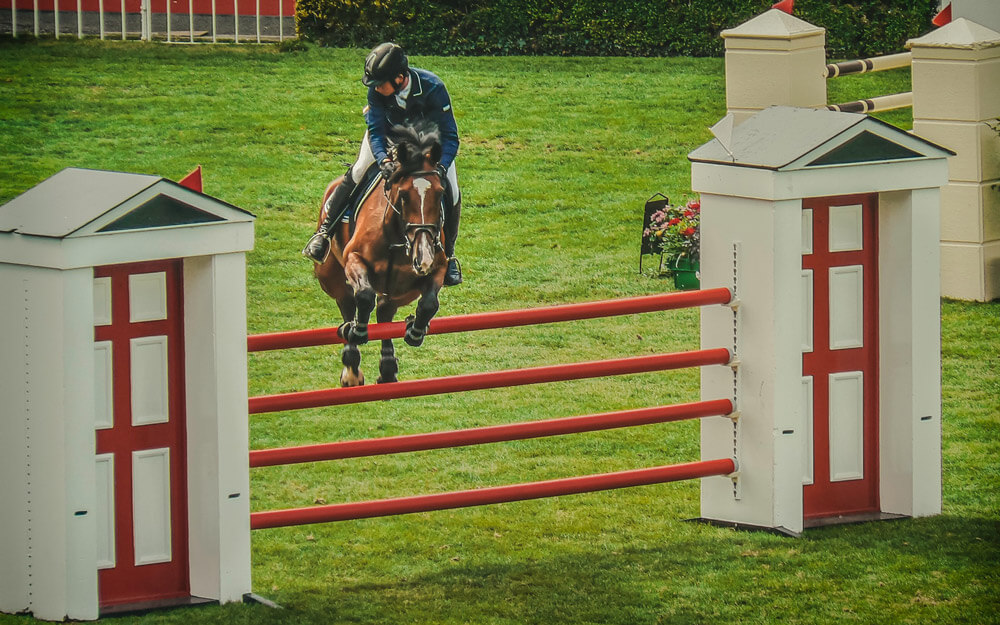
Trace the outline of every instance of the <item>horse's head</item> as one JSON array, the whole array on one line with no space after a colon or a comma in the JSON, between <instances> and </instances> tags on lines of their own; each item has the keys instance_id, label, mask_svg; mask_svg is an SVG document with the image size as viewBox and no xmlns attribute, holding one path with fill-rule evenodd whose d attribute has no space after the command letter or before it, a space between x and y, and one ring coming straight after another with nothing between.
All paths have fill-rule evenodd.
<instances>
[{"instance_id":1,"label":"horse's head","mask_svg":"<svg viewBox=\"0 0 1000 625\"><path fill-rule=\"evenodd\" d=\"M401 243L409 256L414 272L421 276L431 273L438 253L443 251L441 232L443 221L442 203L446 181L442 180L436 168L441 156L441 144L436 129L422 130L411 127L395 127L394 135L404 137L394 145L394 158L398 164L398 169L389 181L389 200L397 216L403 239Z\"/></svg>"}]
</instances>

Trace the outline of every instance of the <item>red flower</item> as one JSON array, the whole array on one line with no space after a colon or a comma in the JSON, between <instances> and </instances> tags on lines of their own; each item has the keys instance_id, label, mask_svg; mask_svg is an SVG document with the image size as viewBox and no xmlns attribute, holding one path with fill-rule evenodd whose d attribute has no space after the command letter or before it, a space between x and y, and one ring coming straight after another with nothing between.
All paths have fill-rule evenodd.
<instances>
[{"instance_id":1,"label":"red flower","mask_svg":"<svg viewBox=\"0 0 1000 625\"><path fill-rule=\"evenodd\" d=\"M682 220L679 218L673 218L668 222L668 226L673 226L678 224Z\"/></svg>"},{"instance_id":2,"label":"red flower","mask_svg":"<svg viewBox=\"0 0 1000 625\"><path fill-rule=\"evenodd\" d=\"M695 227L690 227L683 231L684 236L689 236L693 235L695 231Z\"/></svg>"}]
</instances>

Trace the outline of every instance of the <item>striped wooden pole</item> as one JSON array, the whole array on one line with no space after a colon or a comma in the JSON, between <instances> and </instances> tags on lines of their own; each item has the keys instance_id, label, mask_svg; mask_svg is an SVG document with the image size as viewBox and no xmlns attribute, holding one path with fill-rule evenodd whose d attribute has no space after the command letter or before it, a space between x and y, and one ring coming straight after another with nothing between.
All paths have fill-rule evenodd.
<instances>
[{"instance_id":1,"label":"striped wooden pole","mask_svg":"<svg viewBox=\"0 0 1000 625\"><path fill-rule=\"evenodd\" d=\"M826 105L828 110L835 111L857 113L864 113L877 112L909 107L913 106L913 92L900 93L876 97L839 104Z\"/></svg>"},{"instance_id":2,"label":"striped wooden pole","mask_svg":"<svg viewBox=\"0 0 1000 625\"><path fill-rule=\"evenodd\" d=\"M882 71L910 66L912 59L912 53L907 52L829 64L825 65L825 78L832 78L847 75Z\"/></svg>"}]
</instances>

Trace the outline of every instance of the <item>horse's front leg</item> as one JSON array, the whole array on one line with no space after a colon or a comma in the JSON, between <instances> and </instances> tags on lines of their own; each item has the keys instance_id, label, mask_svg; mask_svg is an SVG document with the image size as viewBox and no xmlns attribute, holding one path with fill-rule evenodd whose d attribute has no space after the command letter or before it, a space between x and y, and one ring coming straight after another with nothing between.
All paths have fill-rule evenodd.
<instances>
[{"instance_id":1,"label":"horse's front leg","mask_svg":"<svg viewBox=\"0 0 1000 625\"><path fill-rule=\"evenodd\" d=\"M372 312L375 307L376 293L371 284L367 266L357 253L352 252L348 256L345 268L345 277L353 292L356 306L354 319L338 328L338 334L349 343L355 345L360 345L368 342L368 326Z\"/></svg>"},{"instance_id":2,"label":"horse's front leg","mask_svg":"<svg viewBox=\"0 0 1000 625\"><path fill-rule=\"evenodd\" d=\"M383 339L381 342L381 358L379 364L379 370L380 374L376 383L388 383L397 381L398 365L393 344L392 339ZM380 297L376 309L376 320L380 323L386 323L391 322L397 311L398 307L387 297Z\"/></svg>"},{"instance_id":3,"label":"horse's front leg","mask_svg":"<svg viewBox=\"0 0 1000 625\"><path fill-rule=\"evenodd\" d=\"M341 386L347 387L364 385L365 381L364 375L360 368L361 355L357 345L347 342L343 347L341 353L341 360L344 367L340 377ZM349 327L356 314L356 304L353 296L346 286L342 284L337 302L345 323L338 328L338 333L344 338L340 331Z\"/></svg>"},{"instance_id":4,"label":"horse's front leg","mask_svg":"<svg viewBox=\"0 0 1000 625\"><path fill-rule=\"evenodd\" d=\"M337 334L346 341L341 357L344 368L341 375L341 385L346 387L363 385L365 381L364 375L360 368L361 357L358 345L368 342L368 324L375 301L375 293L370 283L366 266L356 254L351 254L345 267L345 279L353 292L352 313L348 318L349 310L341 309L346 321L338 329Z\"/></svg>"},{"instance_id":5,"label":"horse's front leg","mask_svg":"<svg viewBox=\"0 0 1000 625\"><path fill-rule=\"evenodd\" d=\"M410 346L417 347L421 345L428 330L430 321L438 311L439 307L438 293L441 285L435 282L420 296L417 305L415 315L407 318L406 323L406 332L403 340Z\"/></svg>"}]
</instances>

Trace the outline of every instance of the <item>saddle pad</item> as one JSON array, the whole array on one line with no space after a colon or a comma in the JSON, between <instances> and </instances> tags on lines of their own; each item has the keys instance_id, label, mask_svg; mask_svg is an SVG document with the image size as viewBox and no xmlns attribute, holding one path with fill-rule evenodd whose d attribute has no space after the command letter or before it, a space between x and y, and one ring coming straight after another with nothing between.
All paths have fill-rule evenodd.
<instances>
[{"instance_id":1,"label":"saddle pad","mask_svg":"<svg viewBox=\"0 0 1000 625\"><path fill-rule=\"evenodd\" d=\"M356 187L352 194L346 210L342 216L341 221L347 223L351 222L358 208L365 202L382 180L380 169L373 163L366 171L361 181Z\"/></svg>"}]
</instances>

